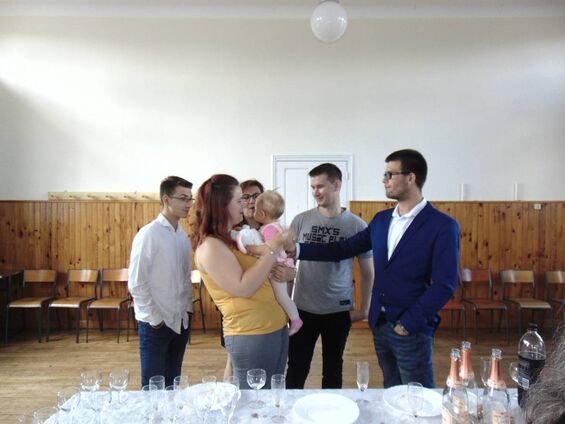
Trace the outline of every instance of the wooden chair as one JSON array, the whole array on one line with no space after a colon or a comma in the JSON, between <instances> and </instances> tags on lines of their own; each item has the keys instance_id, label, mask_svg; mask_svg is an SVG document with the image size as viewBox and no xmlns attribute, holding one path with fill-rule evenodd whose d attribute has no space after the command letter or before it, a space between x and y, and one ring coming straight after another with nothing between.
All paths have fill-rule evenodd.
<instances>
[{"instance_id":1,"label":"wooden chair","mask_svg":"<svg viewBox=\"0 0 565 424\"><path fill-rule=\"evenodd\" d=\"M555 324L556 317L560 316L562 311L565 311L565 299L564 295L565 283L565 271L561 270L555 271L545 271L545 278L546 300L551 304L555 304L557 307L557 312L554 313L553 328L555 329Z\"/></svg>"},{"instance_id":2,"label":"wooden chair","mask_svg":"<svg viewBox=\"0 0 565 424\"><path fill-rule=\"evenodd\" d=\"M23 280L21 284L21 289L18 298L8 303L6 307L5 334L5 343L8 343L9 313L11 309L36 309L38 340L41 344L43 327L43 312L46 305L55 298L56 293L57 275L57 271L43 269L41 270L25 270L23 274ZM39 286L43 286L44 295L38 295Z\"/></svg>"},{"instance_id":3,"label":"wooden chair","mask_svg":"<svg viewBox=\"0 0 565 424\"><path fill-rule=\"evenodd\" d=\"M83 306L96 299L96 288L99 282L100 274L99 270L85 269L80 270L68 270L67 275L65 289L66 297L55 299L49 304L48 311L48 316L47 341L49 341L50 323L50 314L52 309L66 309L67 313L69 330L71 326L69 309L76 309L76 343L79 343L80 323L81 310Z\"/></svg>"},{"instance_id":4,"label":"wooden chair","mask_svg":"<svg viewBox=\"0 0 565 424\"><path fill-rule=\"evenodd\" d=\"M500 280L503 286L503 300L515 304L518 310L518 325L519 335L522 335L522 310L527 309L532 311L532 322L534 311L539 310L544 312L540 328L543 328L543 324L545 317L545 311L552 313L552 307L548 302L541 300L535 298L536 288L534 273L532 270L518 270L508 269L500 272ZM515 296L510 294L511 289L519 291L519 295Z\"/></svg>"},{"instance_id":5,"label":"wooden chair","mask_svg":"<svg viewBox=\"0 0 565 424\"><path fill-rule=\"evenodd\" d=\"M493 316L495 310L500 312L497 330L500 331L501 322L503 316L505 317L506 329L506 342L509 343L509 335L508 306L503 302L498 300L494 300L494 294L492 277L490 269L475 269L463 268L460 273L460 280L462 284L462 302L469 304L473 312L473 320L475 339L475 343L478 343L477 328L477 315L482 311L490 311L490 323L491 331L493 331ZM486 296L480 296L481 292L486 294Z\"/></svg>"},{"instance_id":6,"label":"wooden chair","mask_svg":"<svg viewBox=\"0 0 565 424\"><path fill-rule=\"evenodd\" d=\"M203 305L202 300L202 288L203 284L201 274L199 270L191 270L191 282L193 286L197 290L198 296L193 299L193 305L199 302L200 315L203 333L206 333L205 317ZM189 333L189 345L191 341L191 330Z\"/></svg>"},{"instance_id":7,"label":"wooden chair","mask_svg":"<svg viewBox=\"0 0 565 424\"><path fill-rule=\"evenodd\" d=\"M120 316L123 307L127 307L130 301L129 295L121 293L127 293L128 273L128 268L119 268L117 269L102 269L101 276L98 286L98 292L97 299L87 304L86 341L88 344L89 336L89 323L91 310L97 310L100 331L103 331L103 310L116 310L117 343L119 343L120 331Z\"/></svg>"},{"instance_id":8,"label":"wooden chair","mask_svg":"<svg viewBox=\"0 0 565 424\"><path fill-rule=\"evenodd\" d=\"M460 318L463 317L463 337L465 340L467 331L466 324L466 310L464 305L461 300L462 292L461 286L458 282L455 294L452 298L441 310L450 312L450 317L451 327L453 327L453 317L454 313L458 312L457 324L456 329L456 334L459 328L460 322Z\"/></svg>"}]
</instances>

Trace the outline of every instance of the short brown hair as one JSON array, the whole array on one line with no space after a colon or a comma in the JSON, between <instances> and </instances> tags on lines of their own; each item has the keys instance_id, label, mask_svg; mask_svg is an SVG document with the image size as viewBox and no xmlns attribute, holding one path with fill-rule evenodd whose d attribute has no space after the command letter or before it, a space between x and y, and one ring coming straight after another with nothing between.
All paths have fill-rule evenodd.
<instances>
[{"instance_id":1,"label":"short brown hair","mask_svg":"<svg viewBox=\"0 0 565 424\"><path fill-rule=\"evenodd\" d=\"M179 186L191 189L193 185L192 183L180 177L176 176L169 176L161 181L160 186L160 199L161 205L163 204L162 199L164 195L173 196L176 189Z\"/></svg>"},{"instance_id":2,"label":"short brown hair","mask_svg":"<svg viewBox=\"0 0 565 424\"><path fill-rule=\"evenodd\" d=\"M391 153L385 160L386 163L394 161L399 161L401 164L401 172L414 173L416 177L416 184L420 190L422 189L426 180L428 169L426 160L420 152L412 149L404 149Z\"/></svg>"},{"instance_id":3,"label":"short brown hair","mask_svg":"<svg viewBox=\"0 0 565 424\"><path fill-rule=\"evenodd\" d=\"M330 163L324 163L319 165L312 169L309 173L309 177L314 177L322 175L326 175L328 180L333 183L337 180L342 181L342 173L340 169L334 164Z\"/></svg>"},{"instance_id":4,"label":"short brown hair","mask_svg":"<svg viewBox=\"0 0 565 424\"><path fill-rule=\"evenodd\" d=\"M240 183L240 188L244 191L249 188L254 186L258 187L261 193L265 192L264 191L264 186L257 180L253 179L249 179L244 181Z\"/></svg>"},{"instance_id":5,"label":"short brown hair","mask_svg":"<svg viewBox=\"0 0 565 424\"><path fill-rule=\"evenodd\" d=\"M284 212L285 206L285 202L282 196L277 192L273 190L268 190L259 195L255 204L256 209L264 210L270 218L277 219L281 217Z\"/></svg>"}]
</instances>

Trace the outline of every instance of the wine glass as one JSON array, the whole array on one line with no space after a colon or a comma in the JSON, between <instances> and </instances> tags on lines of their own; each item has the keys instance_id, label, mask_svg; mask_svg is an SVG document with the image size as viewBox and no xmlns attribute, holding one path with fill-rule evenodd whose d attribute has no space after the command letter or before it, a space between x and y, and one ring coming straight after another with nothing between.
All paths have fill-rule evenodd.
<instances>
[{"instance_id":1,"label":"wine glass","mask_svg":"<svg viewBox=\"0 0 565 424\"><path fill-rule=\"evenodd\" d=\"M410 411L415 418L417 418L419 413L422 411L424 402L423 391L423 387L421 383L415 382L409 382L406 387L406 393L407 401Z\"/></svg>"},{"instance_id":2,"label":"wine glass","mask_svg":"<svg viewBox=\"0 0 565 424\"><path fill-rule=\"evenodd\" d=\"M189 381L188 376L182 376L178 375L180 376L175 377L173 381L173 385L175 390L181 390L188 389L189 387Z\"/></svg>"},{"instance_id":3,"label":"wine glass","mask_svg":"<svg viewBox=\"0 0 565 424\"><path fill-rule=\"evenodd\" d=\"M93 393L99 389L102 379L101 371L97 370L88 370L90 371L85 371L81 373L80 380L81 387L83 391L90 392L89 399L90 403L94 402L93 401Z\"/></svg>"},{"instance_id":4,"label":"wine glass","mask_svg":"<svg viewBox=\"0 0 565 424\"><path fill-rule=\"evenodd\" d=\"M117 391L117 401L119 405L121 402L121 392L127 388L129 382L130 374L129 370L124 368L119 368L111 371L109 375L109 386L111 390Z\"/></svg>"},{"instance_id":5,"label":"wine glass","mask_svg":"<svg viewBox=\"0 0 565 424\"><path fill-rule=\"evenodd\" d=\"M248 406L253 409L259 409L264 407L265 403L259 399L259 391L266 383L266 371L263 369L251 369L247 371L247 383L256 393L254 401L249 402Z\"/></svg>"},{"instance_id":6,"label":"wine glass","mask_svg":"<svg viewBox=\"0 0 565 424\"><path fill-rule=\"evenodd\" d=\"M241 394L240 385L239 379L237 375L231 375L233 376L228 376L224 378L224 383L232 384L233 385L237 388L237 392L238 400L241 398Z\"/></svg>"},{"instance_id":7,"label":"wine glass","mask_svg":"<svg viewBox=\"0 0 565 424\"><path fill-rule=\"evenodd\" d=\"M40 424L47 423L50 418L56 414L57 414L57 408L52 406L48 406L50 407L44 407L39 409L33 413L34 423L36 424Z\"/></svg>"},{"instance_id":8,"label":"wine glass","mask_svg":"<svg viewBox=\"0 0 565 424\"><path fill-rule=\"evenodd\" d=\"M217 381L217 380L216 376L212 375L207 375L203 377L202 378L202 382L203 384L210 383L216 383Z\"/></svg>"},{"instance_id":9,"label":"wine glass","mask_svg":"<svg viewBox=\"0 0 565 424\"><path fill-rule=\"evenodd\" d=\"M59 412L60 418L65 417L65 422L71 422L71 413L74 411L78 404L78 396L74 396L78 394L79 390L77 387L65 387L57 392L57 405ZM61 421L61 419L58 420Z\"/></svg>"},{"instance_id":10,"label":"wine glass","mask_svg":"<svg viewBox=\"0 0 565 424\"><path fill-rule=\"evenodd\" d=\"M216 386L216 381L204 383L196 386L197 390L194 399L194 406L196 410L197 414L203 423L206 423L208 415L210 411L217 401Z\"/></svg>"},{"instance_id":11,"label":"wine glass","mask_svg":"<svg viewBox=\"0 0 565 424\"><path fill-rule=\"evenodd\" d=\"M148 385L153 385L157 387L157 390L164 390L165 388L165 377L162 375L157 375L150 377Z\"/></svg>"},{"instance_id":12,"label":"wine glass","mask_svg":"<svg viewBox=\"0 0 565 424\"><path fill-rule=\"evenodd\" d=\"M369 380L370 374L370 369L369 362L365 361L358 361L356 364L356 379L357 385L362 394L361 398L356 401L359 403L365 404L369 402L363 398L365 392L368 387Z\"/></svg>"},{"instance_id":13,"label":"wine glass","mask_svg":"<svg viewBox=\"0 0 565 424\"><path fill-rule=\"evenodd\" d=\"M159 404L159 400L157 395L159 391L158 386L151 384L143 386L141 390L144 400L148 406L147 417L148 419L155 414L158 410Z\"/></svg>"},{"instance_id":14,"label":"wine glass","mask_svg":"<svg viewBox=\"0 0 565 424\"><path fill-rule=\"evenodd\" d=\"M481 379L484 386L485 388L488 384L488 380L490 373L491 356L482 356L480 357L481 365Z\"/></svg>"},{"instance_id":15,"label":"wine glass","mask_svg":"<svg viewBox=\"0 0 565 424\"><path fill-rule=\"evenodd\" d=\"M282 374L274 374L271 378L271 391L275 405L277 409L277 415L270 418L274 423L282 423L287 422L285 418L281 413L281 407L284 401L286 385L285 376Z\"/></svg>"},{"instance_id":16,"label":"wine glass","mask_svg":"<svg viewBox=\"0 0 565 424\"><path fill-rule=\"evenodd\" d=\"M218 398L221 409L222 414L226 420L226 423L229 424L235 410L239 397L238 393L240 389L232 384L226 383L219 387L218 392Z\"/></svg>"},{"instance_id":17,"label":"wine glass","mask_svg":"<svg viewBox=\"0 0 565 424\"><path fill-rule=\"evenodd\" d=\"M511 362L509 366L509 374L512 379L515 383L518 383L518 362Z\"/></svg>"}]
</instances>

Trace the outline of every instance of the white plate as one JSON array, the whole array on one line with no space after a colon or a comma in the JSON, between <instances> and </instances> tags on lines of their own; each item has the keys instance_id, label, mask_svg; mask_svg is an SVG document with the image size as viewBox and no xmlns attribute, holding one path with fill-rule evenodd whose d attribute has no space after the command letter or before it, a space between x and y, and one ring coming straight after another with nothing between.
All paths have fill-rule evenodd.
<instances>
[{"instance_id":1,"label":"white plate","mask_svg":"<svg viewBox=\"0 0 565 424\"><path fill-rule=\"evenodd\" d=\"M385 403L394 409L407 413L411 413L408 404L406 396L407 389L407 385L398 385L385 390L383 394L383 399ZM424 401L424 405L421 412L418 415L422 417L433 417L441 414L442 404L442 397L438 392L424 387L423 391Z\"/></svg>"},{"instance_id":2,"label":"white plate","mask_svg":"<svg viewBox=\"0 0 565 424\"><path fill-rule=\"evenodd\" d=\"M338 424L351 424L359 417L359 409L355 402L348 398L340 395L328 393L315 393L303 397L297 400L293 407L293 413L295 418L305 423L326 424L334 423Z\"/></svg>"}]
</instances>

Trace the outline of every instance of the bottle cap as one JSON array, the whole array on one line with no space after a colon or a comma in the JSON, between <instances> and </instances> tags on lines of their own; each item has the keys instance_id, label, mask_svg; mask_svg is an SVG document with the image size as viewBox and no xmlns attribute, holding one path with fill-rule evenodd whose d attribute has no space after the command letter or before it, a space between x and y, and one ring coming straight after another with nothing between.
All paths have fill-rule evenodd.
<instances>
[{"instance_id":1,"label":"bottle cap","mask_svg":"<svg viewBox=\"0 0 565 424\"><path fill-rule=\"evenodd\" d=\"M538 327L536 323L529 323L527 329L528 327L528 331L538 331Z\"/></svg>"}]
</instances>

